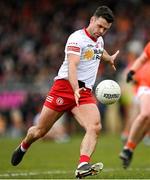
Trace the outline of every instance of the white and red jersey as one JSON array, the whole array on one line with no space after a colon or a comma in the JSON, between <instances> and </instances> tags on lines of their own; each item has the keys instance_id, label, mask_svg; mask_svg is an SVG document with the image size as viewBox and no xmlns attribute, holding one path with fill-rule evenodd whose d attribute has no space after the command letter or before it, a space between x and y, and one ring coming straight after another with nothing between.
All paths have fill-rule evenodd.
<instances>
[{"instance_id":1,"label":"white and red jersey","mask_svg":"<svg viewBox=\"0 0 150 180\"><path fill-rule=\"evenodd\" d=\"M83 29L76 31L70 35L67 41L65 49L65 57L64 61L59 70L58 74L55 78L55 80L58 79L68 79L68 65L67 56L69 53L79 55L80 57L80 62L78 65L77 70L77 74L78 80L82 81L84 82L86 87L92 89L93 86L95 82L98 69L102 54L103 54L104 46L104 42L102 37L100 37L97 39L92 38L86 30L87 29Z\"/></svg>"}]
</instances>

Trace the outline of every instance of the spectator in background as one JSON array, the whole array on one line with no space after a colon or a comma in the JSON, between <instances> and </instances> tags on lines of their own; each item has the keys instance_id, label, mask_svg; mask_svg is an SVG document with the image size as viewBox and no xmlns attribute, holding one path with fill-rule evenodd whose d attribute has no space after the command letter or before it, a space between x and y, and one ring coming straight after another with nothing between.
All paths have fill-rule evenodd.
<instances>
[{"instance_id":1,"label":"spectator in background","mask_svg":"<svg viewBox=\"0 0 150 180\"><path fill-rule=\"evenodd\" d=\"M7 130L6 127L7 126L5 117L1 114L0 115L0 137L4 136L5 135Z\"/></svg>"},{"instance_id":2,"label":"spectator in background","mask_svg":"<svg viewBox=\"0 0 150 180\"><path fill-rule=\"evenodd\" d=\"M10 113L11 124L9 130L8 134L9 134L10 137L15 138L19 137L23 137L23 136L25 132L25 123L24 125L22 114L20 110L16 109L14 111L13 109Z\"/></svg>"}]
</instances>

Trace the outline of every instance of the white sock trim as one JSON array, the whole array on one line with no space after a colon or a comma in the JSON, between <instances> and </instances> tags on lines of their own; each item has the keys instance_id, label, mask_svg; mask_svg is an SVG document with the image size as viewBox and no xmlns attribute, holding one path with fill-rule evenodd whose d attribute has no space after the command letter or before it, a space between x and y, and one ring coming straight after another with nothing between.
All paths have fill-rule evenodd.
<instances>
[{"instance_id":1,"label":"white sock trim","mask_svg":"<svg viewBox=\"0 0 150 180\"><path fill-rule=\"evenodd\" d=\"M78 166L77 168L79 168L85 164L88 164L88 162L81 162Z\"/></svg>"},{"instance_id":2,"label":"white sock trim","mask_svg":"<svg viewBox=\"0 0 150 180\"><path fill-rule=\"evenodd\" d=\"M129 150L129 151L133 152L133 149L130 148L126 146L124 148L125 150Z\"/></svg>"},{"instance_id":3,"label":"white sock trim","mask_svg":"<svg viewBox=\"0 0 150 180\"><path fill-rule=\"evenodd\" d=\"M21 150L24 152L28 151L22 147L22 144L21 146Z\"/></svg>"}]
</instances>

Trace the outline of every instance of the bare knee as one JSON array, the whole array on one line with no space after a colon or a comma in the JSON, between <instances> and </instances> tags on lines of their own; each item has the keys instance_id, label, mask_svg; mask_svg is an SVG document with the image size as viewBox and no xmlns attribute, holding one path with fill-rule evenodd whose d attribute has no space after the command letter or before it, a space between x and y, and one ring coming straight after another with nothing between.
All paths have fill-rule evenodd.
<instances>
[{"instance_id":1,"label":"bare knee","mask_svg":"<svg viewBox=\"0 0 150 180\"><path fill-rule=\"evenodd\" d=\"M146 112L142 113L138 116L140 117L139 120L142 124L150 124L150 113L149 113Z\"/></svg>"},{"instance_id":2,"label":"bare knee","mask_svg":"<svg viewBox=\"0 0 150 180\"><path fill-rule=\"evenodd\" d=\"M97 124L88 125L86 129L86 133L87 132L91 134L96 134L98 136L99 135L102 128L100 123L95 123Z\"/></svg>"},{"instance_id":3,"label":"bare knee","mask_svg":"<svg viewBox=\"0 0 150 180\"><path fill-rule=\"evenodd\" d=\"M47 130L38 126L32 126L28 131L28 136L33 137L31 138L35 140L41 138L47 133Z\"/></svg>"}]
</instances>

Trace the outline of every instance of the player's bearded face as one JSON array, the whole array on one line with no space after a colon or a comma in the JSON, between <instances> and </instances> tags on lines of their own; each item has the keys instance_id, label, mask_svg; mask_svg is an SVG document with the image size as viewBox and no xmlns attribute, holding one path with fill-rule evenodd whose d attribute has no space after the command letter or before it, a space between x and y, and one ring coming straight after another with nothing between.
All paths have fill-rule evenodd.
<instances>
[{"instance_id":1,"label":"player's bearded face","mask_svg":"<svg viewBox=\"0 0 150 180\"><path fill-rule=\"evenodd\" d=\"M97 38L104 35L109 28L110 28L112 23L108 23L104 18L100 17L99 18L94 16L91 18L90 25L91 23L91 32L93 37Z\"/></svg>"}]
</instances>

